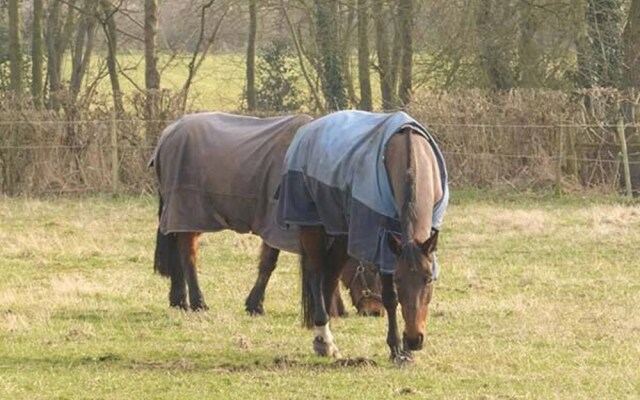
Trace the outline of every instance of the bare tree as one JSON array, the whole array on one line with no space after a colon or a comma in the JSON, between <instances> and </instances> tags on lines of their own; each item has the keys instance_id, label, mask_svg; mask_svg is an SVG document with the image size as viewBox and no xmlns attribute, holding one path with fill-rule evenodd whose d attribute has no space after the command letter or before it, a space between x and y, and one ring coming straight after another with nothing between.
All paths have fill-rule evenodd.
<instances>
[{"instance_id":1,"label":"bare tree","mask_svg":"<svg viewBox=\"0 0 640 400\"><path fill-rule=\"evenodd\" d=\"M315 0L315 17L317 33L316 38L320 52L321 64L321 77L324 95L328 110L336 110L346 108L347 104L345 78L342 72L342 62L337 41L337 0Z\"/></svg>"},{"instance_id":2,"label":"bare tree","mask_svg":"<svg viewBox=\"0 0 640 400\"><path fill-rule=\"evenodd\" d=\"M587 0L587 5L584 17L585 25L585 31L578 42L578 82L579 86L588 88L593 87L620 87L622 78L622 0Z\"/></svg>"},{"instance_id":3,"label":"bare tree","mask_svg":"<svg viewBox=\"0 0 640 400\"><path fill-rule=\"evenodd\" d=\"M18 97L22 94L23 80L22 71L23 67L22 58L22 49L21 26L22 21L21 14L21 0L9 0L8 4L9 26L9 46L10 68L10 87Z\"/></svg>"},{"instance_id":4,"label":"bare tree","mask_svg":"<svg viewBox=\"0 0 640 400\"><path fill-rule=\"evenodd\" d=\"M279 0L279 9L285 20L295 47L301 71L314 100L315 108L323 114L326 110L322 102L311 75L308 70L305 63L305 57L300 37L296 28L289 14L284 0Z\"/></svg>"},{"instance_id":5,"label":"bare tree","mask_svg":"<svg viewBox=\"0 0 640 400\"><path fill-rule=\"evenodd\" d=\"M213 5L216 0L210 0L202 6L200 10L200 23L198 37L188 66L187 77L181 91L181 107L183 112L186 108L186 105L190 88L198 70L204 61L217 37L224 19L231 8L227 5L223 5L221 13L213 28L207 37L204 36L208 25L207 16L207 12Z\"/></svg>"},{"instance_id":6,"label":"bare tree","mask_svg":"<svg viewBox=\"0 0 640 400\"><path fill-rule=\"evenodd\" d=\"M390 53L388 39L388 33L386 17L385 4L384 0L373 0L373 5L375 21L376 41L376 46L378 63L377 67L379 75L382 101L382 109L387 110L394 108L393 94L394 92L392 81Z\"/></svg>"},{"instance_id":7,"label":"bare tree","mask_svg":"<svg viewBox=\"0 0 640 400\"><path fill-rule=\"evenodd\" d=\"M255 65L256 53L255 49L256 45L257 23L257 13L256 0L249 0L249 33L247 45L246 76L246 89L247 107L249 111L254 111L256 107L256 96L255 73Z\"/></svg>"},{"instance_id":8,"label":"bare tree","mask_svg":"<svg viewBox=\"0 0 640 400\"><path fill-rule=\"evenodd\" d=\"M499 90L510 90L514 85L513 72L511 68L511 64L510 47L507 42L511 39L503 31L503 29L496 29L496 25L504 21L504 16L509 13L508 7L503 3L497 4L495 0L479 0L476 5L475 13L477 34L479 39L479 54L480 63L488 80L490 87Z\"/></svg>"},{"instance_id":9,"label":"bare tree","mask_svg":"<svg viewBox=\"0 0 640 400\"><path fill-rule=\"evenodd\" d=\"M414 7L413 0L399 0L399 7L398 18L401 41L402 56L399 95L400 101L404 107L409 103L412 94L413 54L413 31Z\"/></svg>"},{"instance_id":10,"label":"bare tree","mask_svg":"<svg viewBox=\"0 0 640 400\"><path fill-rule=\"evenodd\" d=\"M624 45L624 64L623 71L624 87L631 88L640 89L640 0L632 0L628 15L626 24L623 35Z\"/></svg>"},{"instance_id":11,"label":"bare tree","mask_svg":"<svg viewBox=\"0 0 640 400\"><path fill-rule=\"evenodd\" d=\"M43 92L44 84L43 73L44 51L44 38L43 34L44 14L44 0L34 0L33 5L32 41L31 55L32 61L31 93L35 107L39 109L43 104Z\"/></svg>"},{"instance_id":12,"label":"bare tree","mask_svg":"<svg viewBox=\"0 0 640 400\"><path fill-rule=\"evenodd\" d=\"M94 45L96 22L97 0L83 0L83 6L80 10L79 23L76 32L76 36L72 54L72 66L70 88L74 100L77 98L88 67L90 63Z\"/></svg>"},{"instance_id":13,"label":"bare tree","mask_svg":"<svg viewBox=\"0 0 640 400\"><path fill-rule=\"evenodd\" d=\"M544 76L543 72L539 66L543 60L539 47L534 39L535 34L539 31L539 21L534 12L534 4L524 2L520 5L518 27L519 32L518 49L518 67L519 73L518 82L520 87L531 88L538 88L543 84Z\"/></svg>"},{"instance_id":14,"label":"bare tree","mask_svg":"<svg viewBox=\"0 0 640 400\"><path fill-rule=\"evenodd\" d=\"M365 110L372 111L372 93L369 66L369 21L368 0L358 0L357 5L358 29L358 75L360 87L360 101L359 108Z\"/></svg>"},{"instance_id":15,"label":"bare tree","mask_svg":"<svg viewBox=\"0 0 640 400\"><path fill-rule=\"evenodd\" d=\"M75 0L51 0L49 3L48 15L46 25L47 66L47 70L49 85L49 102L48 107L55 110L60 109L60 92L62 89L62 58L69 45L75 21ZM66 13L63 12L62 4L66 5Z\"/></svg>"},{"instance_id":16,"label":"bare tree","mask_svg":"<svg viewBox=\"0 0 640 400\"><path fill-rule=\"evenodd\" d=\"M124 112L124 108L117 64L117 27L115 18L118 8L109 0L100 0L100 21L105 36L107 47L107 67L111 85L114 107L118 116Z\"/></svg>"},{"instance_id":17,"label":"bare tree","mask_svg":"<svg viewBox=\"0 0 640 400\"><path fill-rule=\"evenodd\" d=\"M156 134L156 127L158 126L155 122L159 100L160 76L157 66L156 43L158 16L157 0L145 0L144 5L144 32L145 54L145 87L146 91L145 112L145 118L147 122L146 129L146 139L147 143L151 143Z\"/></svg>"}]
</instances>

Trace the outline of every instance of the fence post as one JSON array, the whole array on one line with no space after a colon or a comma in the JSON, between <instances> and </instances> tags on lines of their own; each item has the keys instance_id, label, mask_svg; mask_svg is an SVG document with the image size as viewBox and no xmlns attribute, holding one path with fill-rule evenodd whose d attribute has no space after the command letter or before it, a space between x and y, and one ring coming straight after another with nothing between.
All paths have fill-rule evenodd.
<instances>
[{"instance_id":1,"label":"fence post","mask_svg":"<svg viewBox=\"0 0 640 400\"><path fill-rule=\"evenodd\" d=\"M628 197L632 197L632 189L630 172L629 157L628 153L623 119L619 114L617 124L617 131L621 149L624 175L626 194Z\"/></svg>"},{"instance_id":2,"label":"fence post","mask_svg":"<svg viewBox=\"0 0 640 400\"><path fill-rule=\"evenodd\" d=\"M111 128L110 132L111 140L111 164L112 168L111 172L112 178L112 191L115 195L118 191L119 187L119 164L118 149L117 126L116 110L114 106L111 115Z\"/></svg>"},{"instance_id":3,"label":"fence post","mask_svg":"<svg viewBox=\"0 0 640 400\"><path fill-rule=\"evenodd\" d=\"M557 138L557 148L558 150L556 168L556 195L561 197L562 193L562 169L564 157L564 151L565 133L564 126L560 124L559 131Z\"/></svg>"}]
</instances>

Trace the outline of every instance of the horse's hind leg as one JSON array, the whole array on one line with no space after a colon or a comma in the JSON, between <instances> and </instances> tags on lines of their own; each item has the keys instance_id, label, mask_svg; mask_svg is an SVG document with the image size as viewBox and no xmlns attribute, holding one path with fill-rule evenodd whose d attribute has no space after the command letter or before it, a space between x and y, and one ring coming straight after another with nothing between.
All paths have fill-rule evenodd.
<instances>
[{"instance_id":1,"label":"horse's hind leg","mask_svg":"<svg viewBox=\"0 0 640 400\"><path fill-rule=\"evenodd\" d=\"M263 303L265 294L266 287L272 273L275 269L280 250L271 247L264 242L262 242L260 254L259 271L257 279L250 293L245 302L245 308L248 313L252 315L263 315L264 313Z\"/></svg>"},{"instance_id":2,"label":"horse's hind leg","mask_svg":"<svg viewBox=\"0 0 640 400\"><path fill-rule=\"evenodd\" d=\"M191 309L195 311L207 310L208 308L205 302L198 282L197 269L197 246L200 233L178 233L177 235L180 258L180 262L182 269L188 288L189 301Z\"/></svg>"}]
</instances>

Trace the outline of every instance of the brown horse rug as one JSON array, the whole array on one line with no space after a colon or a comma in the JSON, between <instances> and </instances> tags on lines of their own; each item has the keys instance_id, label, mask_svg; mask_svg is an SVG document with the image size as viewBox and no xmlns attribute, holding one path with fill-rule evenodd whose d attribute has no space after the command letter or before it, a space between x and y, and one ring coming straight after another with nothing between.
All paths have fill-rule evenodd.
<instances>
[{"instance_id":1,"label":"brown horse rug","mask_svg":"<svg viewBox=\"0 0 640 400\"><path fill-rule=\"evenodd\" d=\"M165 129L160 138L149 164L155 166L163 206L160 218L160 231L164 234L179 232L213 232L229 229L242 233L253 233L259 236L272 247L291 252L298 252L297 232L279 229L274 219L277 203L274 196L280 182L280 176L285 154L298 128L311 121L311 117L305 115L265 118L258 118L213 112L185 115Z\"/></svg>"}]
</instances>

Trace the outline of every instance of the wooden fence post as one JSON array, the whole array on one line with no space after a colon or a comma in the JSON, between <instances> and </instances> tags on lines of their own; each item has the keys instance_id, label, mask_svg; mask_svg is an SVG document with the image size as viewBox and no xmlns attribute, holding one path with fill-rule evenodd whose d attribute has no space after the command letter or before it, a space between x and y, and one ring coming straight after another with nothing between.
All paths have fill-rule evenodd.
<instances>
[{"instance_id":1,"label":"wooden fence post","mask_svg":"<svg viewBox=\"0 0 640 400\"><path fill-rule=\"evenodd\" d=\"M617 124L617 131L622 155L622 159L626 192L627 197L632 197L632 189L630 171L629 158L625 134L624 123L623 118L619 114Z\"/></svg>"},{"instance_id":2,"label":"wooden fence post","mask_svg":"<svg viewBox=\"0 0 640 400\"><path fill-rule=\"evenodd\" d=\"M558 153L556 157L557 161L556 166L556 195L561 197L562 193L562 171L564 156L564 151L565 133L564 126L560 124L559 131L557 138L557 147Z\"/></svg>"},{"instance_id":3,"label":"wooden fence post","mask_svg":"<svg viewBox=\"0 0 640 400\"><path fill-rule=\"evenodd\" d=\"M119 187L119 164L118 149L117 126L116 110L114 106L111 115L111 163L112 171L111 169L112 181L112 191L115 195L118 191Z\"/></svg>"}]
</instances>

